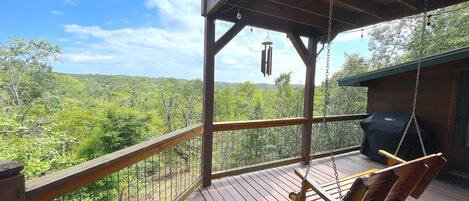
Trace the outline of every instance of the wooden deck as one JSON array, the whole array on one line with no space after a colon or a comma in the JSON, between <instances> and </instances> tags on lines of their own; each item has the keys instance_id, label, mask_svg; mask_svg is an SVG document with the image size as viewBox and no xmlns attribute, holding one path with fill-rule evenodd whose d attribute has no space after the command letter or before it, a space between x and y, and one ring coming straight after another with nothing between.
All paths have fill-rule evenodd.
<instances>
[{"instance_id":1,"label":"wooden deck","mask_svg":"<svg viewBox=\"0 0 469 201\"><path fill-rule=\"evenodd\" d=\"M293 169L300 167L307 168L299 163L287 166L280 167L214 180L212 186L207 188L201 188L192 193L187 200L200 200L215 201L224 200L228 201L237 200L280 200L278 201L288 200L288 193L294 191L299 191L301 180L293 173ZM465 201L469 200L469 189L449 184L435 179L419 200L434 201L438 200L453 201ZM371 161L357 152L353 152L337 156L337 164L339 172L339 176L343 177L349 175L371 168L379 168L383 167L382 165ZM326 183L334 180L332 167L329 157L312 161L312 175L321 183ZM408 200L416 200L412 198Z\"/></svg>"}]
</instances>

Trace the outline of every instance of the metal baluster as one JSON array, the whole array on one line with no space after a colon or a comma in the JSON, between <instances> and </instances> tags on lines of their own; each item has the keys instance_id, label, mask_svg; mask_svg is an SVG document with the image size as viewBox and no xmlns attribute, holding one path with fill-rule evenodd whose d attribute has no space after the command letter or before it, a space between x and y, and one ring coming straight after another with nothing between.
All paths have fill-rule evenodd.
<instances>
[{"instance_id":1,"label":"metal baluster","mask_svg":"<svg viewBox=\"0 0 469 201\"><path fill-rule=\"evenodd\" d=\"M78 197L79 201L83 200L82 199L82 193L81 195L82 188L81 188L79 189L78 190Z\"/></svg>"},{"instance_id":2,"label":"metal baluster","mask_svg":"<svg viewBox=\"0 0 469 201\"><path fill-rule=\"evenodd\" d=\"M175 170L176 170L176 181L175 179L176 185L176 191L175 195L178 196L181 188L182 182L181 183L182 179L182 175L180 171L182 160L181 158L177 158L177 166ZM182 149L181 147L181 151L182 153Z\"/></svg>"},{"instance_id":3,"label":"metal baluster","mask_svg":"<svg viewBox=\"0 0 469 201\"><path fill-rule=\"evenodd\" d=\"M175 185L174 189L174 193L172 199L177 196L179 185L178 187L179 183L178 181L179 181L178 177L179 177L178 171L179 163L179 158L174 155L173 156L173 160L177 160L174 163L175 166L177 166L173 168L174 174L174 185Z\"/></svg>"},{"instance_id":4,"label":"metal baluster","mask_svg":"<svg viewBox=\"0 0 469 201\"><path fill-rule=\"evenodd\" d=\"M189 144L192 141L188 140L190 141L184 143L184 144L186 148L187 160L184 161L184 169L185 185L186 183L185 188L187 188L187 182L190 181L191 175L190 177L191 169L191 154Z\"/></svg>"},{"instance_id":5,"label":"metal baluster","mask_svg":"<svg viewBox=\"0 0 469 201\"><path fill-rule=\"evenodd\" d=\"M189 181L192 185L192 176L193 178L192 172L192 168L194 167L193 165L194 157L192 157L192 154L194 154L193 149L194 151L194 140L195 138L189 141L189 163L188 161L189 167L188 166L189 170Z\"/></svg>"},{"instance_id":6,"label":"metal baluster","mask_svg":"<svg viewBox=\"0 0 469 201\"><path fill-rule=\"evenodd\" d=\"M167 160L168 162L167 157L167 152L169 151L165 150L165 158L164 163L165 161L164 166L165 164L164 169L165 169L164 174L165 172L164 177L164 186L165 194L164 199L166 200L167 195L168 197L167 188L168 190L167 185L167 165L168 167Z\"/></svg>"},{"instance_id":7,"label":"metal baluster","mask_svg":"<svg viewBox=\"0 0 469 201\"><path fill-rule=\"evenodd\" d=\"M120 171L121 170L117 171L117 185L116 183L117 191L117 199L120 200L121 200L121 196L120 183Z\"/></svg>"},{"instance_id":8,"label":"metal baluster","mask_svg":"<svg viewBox=\"0 0 469 201\"><path fill-rule=\"evenodd\" d=\"M96 186L97 188L96 182L92 183L94 184L93 193L93 200L96 200L96 196L97 198L96 193L96 188L97 190Z\"/></svg>"},{"instance_id":9,"label":"metal baluster","mask_svg":"<svg viewBox=\"0 0 469 201\"><path fill-rule=\"evenodd\" d=\"M154 155L152 155L151 158L151 163L152 169L151 180L152 196L152 201L154 201L155 192L154 185L154 181L155 183L154 179L155 175L154 162Z\"/></svg>"},{"instance_id":10,"label":"metal baluster","mask_svg":"<svg viewBox=\"0 0 469 201\"><path fill-rule=\"evenodd\" d=\"M199 154L197 156L197 166L196 171L198 174L198 176L201 176L201 163L202 165L201 159L202 155L201 157L202 153L201 146L202 142L200 136L197 141L198 146L200 150L199 149Z\"/></svg>"},{"instance_id":11,"label":"metal baluster","mask_svg":"<svg viewBox=\"0 0 469 201\"><path fill-rule=\"evenodd\" d=\"M147 163L146 159L142 162L144 162L144 200L147 200Z\"/></svg>"},{"instance_id":12,"label":"metal baluster","mask_svg":"<svg viewBox=\"0 0 469 201\"><path fill-rule=\"evenodd\" d=\"M225 141L227 140L222 140L227 136L219 136L221 135L225 135L225 133L223 132L221 133L216 133L216 134L218 141L217 141L220 145L219 153L220 157L219 161L220 165L220 169L218 170L225 170L225 153L224 155L225 149Z\"/></svg>"},{"instance_id":13,"label":"metal baluster","mask_svg":"<svg viewBox=\"0 0 469 201\"><path fill-rule=\"evenodd\" d=\"M130 187L131 182L130 181L130 170L128 166L127 169L127 182L128 180L127 184L128 182L127 187L127 189L128 201L130 201L131 194Z\"/></svg>"},{"instance_id":14,"label":"metal baluster","mask_svg":"<svg viewBox=\"0 0 469 201\"><path fill-rule=\"evenodd\" d=\"M173 166L172 168L173 162L173 154L171 153L173 153L171 150L169 160L170 160L169 163L169 167L170 167L169 171L170 181L170 198L172 201L173 195Z\"/></svg>"},{"instance_id":15,"label":"metal baluster","mask_svg":"<svg viewBox=\"0 0 469 201\"><path fill-rule=\"evenodd\" d=\"M160 201L161 199L161 193L162 195L161 191L162 193L161 188L162 184L161 169L161 154L162 156L161 152L158 156L158 176L159 174L158 181L158 197Z\"/></svg>"},{"instance_id":16,"label":"metal baluster","mask_svg":"<svg viewBox=\"0 0 469 201\"><path fill-rule=\"evenodd\" d=\"M139 165L138 163L140 162L137 162L136 165L136 181L137 179L136 184L136 195L138 201L139 199L139 189L140 191L139 186Z\"/></svg>"},{"instance_id":17,"label":"metal baluster","mask_svg":"<svg viewBox=\"0 0 469 201\"><path fill-rule=\"evenodd\" d=\"M108 176L105 176L104 179L104 187L106 190L106 200L109 200L109 195L108 180Z\"/></svg>"}]
</instances>

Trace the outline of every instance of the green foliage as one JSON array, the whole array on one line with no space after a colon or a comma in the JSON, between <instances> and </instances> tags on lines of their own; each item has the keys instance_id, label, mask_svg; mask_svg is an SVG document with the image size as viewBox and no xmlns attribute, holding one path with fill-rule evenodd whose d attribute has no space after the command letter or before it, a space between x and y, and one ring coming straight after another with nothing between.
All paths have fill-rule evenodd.
<instances>
[{"instance_id":1,"label":"green foliage","mask_svg":"<svg viewBox=\"0 0 469 201\"><path fill-rule=\"evenodd\" d=\"M465 2L460 4L430 12L429 24L426 27L425 42L421 46L422 20L421 16L414 16L402 19L376 27L370 32L371 38L369 45L369 49L372 53L371 64L374 70L417 58L420 48L423 47L423 56L440 53L469 45L469 23L466 22L469 20L469 2Z\"/></svg>"},{"instance_id":2,"label":"green foliage","mask_svg":"<svg viewBox=\"0 0 469 201\"><path fill-rule=\"evenodd\" d=\"M25 173L28 178L42 175L122 149L152 137L161 135L202 121L202 80L181 80L169 78L152 79L143 77L63 74L50 72L50 66L46 60L39 59L43 64L22 62L21 69L37 69L21 75L27 82L20 84L28 88L36 88L33 94L31 90L19 93L34 98L23 98L21 107L11 94L8 85L3 85L1 106L3 111L0 115L0 157L21 162L26 166ZM294 117L302 116L303 94L304 87L291 84L291 72L280 75L275 81L275 85L258 85L247 82L239 84L218 84L215 90L215 121L249 120ZM265 130L250 130L243 133L244 138L235 138L236 135L228 135L222 140L240 143L241 153L229 153L225 150L213 154L225 157L219 164L239 164L241 160L246 165L263 157L267 159L279 159L283 157L291 157L298 153L298 148L289 144L298 144L300 129L296 127ZM14 47L26 44L38 44L43 50L32 49L21 51L25 55L37 55L33 52L41 52L39 55L54 56L59 51L53 51L55 46L42 42L20 40L14 43ZM356 55L350 55L344 72L334 75L334 83L338 78L363 71L363 60ZM333 83L331 91L334 96L347 96L362 97L364 92L351 89L340 89ZM177 146L171 155L185 161L188 156ZM322 96L322 89L318 87L316 100ZM348 101L352 106L353 100L340 97L340 101ZM38 77L33 73L43 72L42 77ZM285 148L279 149L279 140ZM201 147L193 147L194 152ZM339 105L339 100L333 104ZM39 66L44 68L37 70Z\"/></svg>"},{"instance_id":3,"label":"green foliage","mask_svg":"<svg viewBox=\"0 0 469 201\"><path fill-rule=\"evenodd\" d=\"M81 145L82 147L78 154L88 160L110 153L114 152L139 142L146 138L143 138L148 135L149 128L148 124L150 120L148 116L140 117L134 112L130 110L108 110L106 114L105 118L102 122L100 127L95 130L91 137Z\"/></svg>"}]
</instances>

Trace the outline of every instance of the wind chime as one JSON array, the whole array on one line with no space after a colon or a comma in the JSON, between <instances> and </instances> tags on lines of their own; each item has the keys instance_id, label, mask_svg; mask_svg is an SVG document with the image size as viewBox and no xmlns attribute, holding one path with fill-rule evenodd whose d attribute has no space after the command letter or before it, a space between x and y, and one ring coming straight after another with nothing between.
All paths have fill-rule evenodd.
<instances>
[{"instance_id":1,"label":"wind chime","mask_svg":"<svg viewBox=\"0 0 469 201\"><path fill-rule=\"evenodd\" d=\"M273 49L272 48L273 42L271 42L267 32L267 37L265 41L261 44L264 46L264 50L262 50L261 67L261 72L263 73L264 77L266 76L270 76L272 73L272 53Z\"/></svg>"}]
</instances>

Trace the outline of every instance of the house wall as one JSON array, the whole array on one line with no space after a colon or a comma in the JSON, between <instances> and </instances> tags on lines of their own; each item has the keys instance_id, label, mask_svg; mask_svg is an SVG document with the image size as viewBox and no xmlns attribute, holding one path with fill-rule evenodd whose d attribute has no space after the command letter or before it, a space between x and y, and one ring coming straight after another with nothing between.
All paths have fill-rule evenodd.
<instances>
[{"instance_id":1,"label":"house wall","mask_svg":"<svg viewBox=\"0 0 469 201\"><path fill-rule=\"evenodd\" d=\"M437 151L442 151L447 159L451 158L451 148L454 125L455 107L457 103L458 83L459 79L458 72L463 71L469 71L469 60L460 60L460 61L443 64L428 68L422 69L417 108L417 116L422 124L421 127L431 130L435 138L434 140ZM404 114L411 114L416 75L416 71L413 71L370 81L364 84L368 87L368 105L367 109L368 113L383 112L398 112Z\"/></svg>"}]
</instances>

